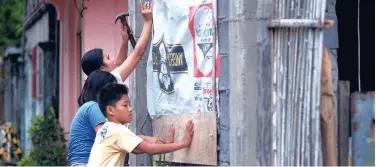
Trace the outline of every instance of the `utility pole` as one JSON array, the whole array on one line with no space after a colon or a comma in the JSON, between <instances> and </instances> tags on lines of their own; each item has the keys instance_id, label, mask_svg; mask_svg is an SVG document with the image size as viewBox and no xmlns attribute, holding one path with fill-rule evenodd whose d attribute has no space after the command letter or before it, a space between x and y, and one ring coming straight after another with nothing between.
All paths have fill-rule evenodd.
<instances>
[{"instance_id":1,"label":"utility pole","mask_svg":"<svg viewBox=\"0 0 376 167\"><path fill-rule=\"evenodd\" d=\"M230 99L230 109L229 113L230 119L230 166L240 166L259 165L268 166L272 165L272 131L271 94L271 68L270 47L267 24L270 19L273 6L273 0L232 0L229 4L229 39L228 43L229 47Z\"/></svg>"},{"instance_id":2,"label":"utility pole","mask_svg":"<svg viewBox=\"0 0 376 167\"><path fill-rule=\"evenodd\" d=\"M257 104L257 80L256 82L257 63L256 32L257 30L256 25L255 12L257 9L257 1L253 0L232 0L229 4L229 52L230 86L230 158L230 165L232 166L259 165L256 161L256 135L257 120L256 116Z\"/></svg>"}]
</instances>

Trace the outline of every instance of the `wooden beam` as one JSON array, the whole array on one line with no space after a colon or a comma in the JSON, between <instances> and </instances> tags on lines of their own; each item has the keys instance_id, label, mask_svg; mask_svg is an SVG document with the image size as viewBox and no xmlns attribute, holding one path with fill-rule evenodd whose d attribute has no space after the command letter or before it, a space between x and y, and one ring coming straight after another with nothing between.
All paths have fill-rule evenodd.
<instances>
[{"instance_id":1,"label":"wooden beam","mask_svg":"<svg viewBox=\"0 0 376 167\"><path fill-rule=\"evenodd\" d=\"M337 166L337 165L336 138L335 126L336 122L335 98L333 90L331 60L331 56L329 51L326 47L324 50L322 64L322 70L321 89L320 114L322 146L323 158L323 166Z\"/></svg>"},{"instance_id":2,"label":"wooden beam","mask_svg":"<svg viewBox=\"0 0 376 167\"><path fill-rule=\"evenodd\" d=\"M338 161L340 166L348 166L349 146L349 139L350 125L350 121L349 116L350 118L350 81L339 81L338 86L339 87L338 92L339 96L338 105L338 136Z\"/></svg>"}]
</instances>

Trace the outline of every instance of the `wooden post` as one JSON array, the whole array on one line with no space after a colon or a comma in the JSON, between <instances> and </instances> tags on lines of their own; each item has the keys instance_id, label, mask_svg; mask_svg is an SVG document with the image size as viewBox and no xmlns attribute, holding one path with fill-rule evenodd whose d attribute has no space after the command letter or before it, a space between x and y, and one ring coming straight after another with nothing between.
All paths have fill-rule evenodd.
<instances>
[{"instance_id":1,"label":"wooden post","mask_svg":"<svg viewBox=\"0 0 376 167\"><path fill-rule=\"evenodd\" d=\"M335 104L335 98L333 90L332 76L331 69L331 56L329 51L326 47L324 50L322 64L322 68L321 91L320 113L321 121L321 135L322 141L323 163L324 166L337 166L336 140L335 123L336 119Z\"/></svg>"},{"instance_id":2,"label":"wooden post","mask_svg":"<svg viewBox=\"0 0 376 167\"><path fill-rule=\"evenodd\" d=\"M339 157L338 155L338 161L340 166L348 166L349 146L349 136L350 118L349 120L350 114L350 82L348 81L339 81L339 87L338 92L339 96L338 105L338 150Z\"/></svg>"}]
</instances>

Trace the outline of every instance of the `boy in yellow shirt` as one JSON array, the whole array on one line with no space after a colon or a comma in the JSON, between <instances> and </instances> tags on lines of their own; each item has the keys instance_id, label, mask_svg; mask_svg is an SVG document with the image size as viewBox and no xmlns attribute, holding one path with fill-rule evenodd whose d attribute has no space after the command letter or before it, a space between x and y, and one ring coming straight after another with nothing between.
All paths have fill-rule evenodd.
<instances>
[{"instance_id":1,"label":"boy in yellow shirt","mask_svg":"<svg viewBox=\"0 0 376 167\"><path fill-rule=\"evenodd\" d=\"M126 157L126 153L136 153L134 154L145 153L150 154L167 153L175 151L180 149L189 147L191 143L194 132L194 125L191 120L187 123L182 141L178 143L155 144L144 141L123 125L130 122L132 119L132 115L130 103L128 95L128 90L125 85L113 83L104 87L100 92L98 98L98 103L101 110L108 120L97 132L94 144L91 151L90 157L88 162L88 166L122 166Z\"/></svg>"}]
</instances>

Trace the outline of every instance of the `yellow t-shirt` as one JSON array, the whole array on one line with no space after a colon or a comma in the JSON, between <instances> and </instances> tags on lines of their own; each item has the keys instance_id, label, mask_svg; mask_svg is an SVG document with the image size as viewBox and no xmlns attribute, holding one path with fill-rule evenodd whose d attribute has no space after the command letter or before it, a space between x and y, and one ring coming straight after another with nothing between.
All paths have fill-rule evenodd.
<instances>
[{"instance_id":1,"label":"yellow t-shirt","mask_svg":"<svg viewBox=\"0 0 376 167\"><path fill-rule=\"evenodd\" d=\"M98 131L96 135L95 141L92 148L88 163L88 166L123 166L125 161L126 153L131 153L135 147L143 141L143 140L123 125L110 122L106 122Z\"/></svg>"}]
</instances>

